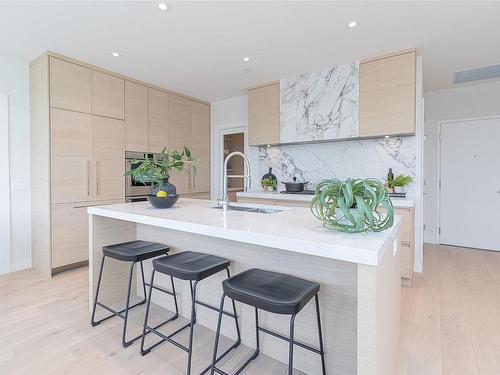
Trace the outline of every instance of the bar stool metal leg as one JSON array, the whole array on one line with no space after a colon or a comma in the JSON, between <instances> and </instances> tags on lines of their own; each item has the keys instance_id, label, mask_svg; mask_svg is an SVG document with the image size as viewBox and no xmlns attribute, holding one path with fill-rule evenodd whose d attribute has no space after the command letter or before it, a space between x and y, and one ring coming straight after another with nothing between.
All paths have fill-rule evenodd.
<instances>
[{"instance_id":1,"label":"bar stool metal leg","mask_svg":"<svg viewBox=\"0 0 500 375\"><path fill-rule=\"evenodd\" d=\"M198 282L196 280L194 283L190 283L191 287L192 304L191 305L191 313L190 330L189 335L188 354L187 375L190 375L191 371L192 349L194 329L194 327L196 320L196 291Z\"/></svg>"},{"instance_id":2,"label":"bar stool metal leg","mask_svg":"<svg viewBox=\"0 0 500 375\"><path fill-rule=\"evenodd\" d=\"M148 295L147 299L145 315L144 319L143 332L141 340L141 344L140 351L143 356L144 349L144 345L146 334L146 329L148 320L151 301L152 292L153 288L152 286L154 282L154 281L155 272L153 268L150 281L150 286Z\"/></svg>"},{"instance_id":3,"label":"bar stool metal leg","mask_svg":"<svg viewBox=\"0 0 500 375\"><path fill-rule=\"evenodd\" d=\"M98 278L98 282L95 294L93 310L91 320L91 325L94 326L98 325L101 321L97 322L95 320L95 316L98 299L99 292L100 288L103 270L105 258L107 257L103 256L101 262L99 274Z\"/></svg>"},{"instance_id":4,"label":"bar stool metal leg","mask_svg":"<svg viewBox=\"0 0 500 375\"><path fill-rule=\"evenodd\" d=\"M296 314L295 314L291 316L290 323L290 329L289 350L289 360L288 371L288 375L292 375L293 369L293 364L294 336L294 330L295 320Z\"/></svg>"},{"instance_id":5,"label":"bar stool metal leg","mask_svg":"<svg viewBox=\"0 0 500 375\"><path fill-rule=\"evenodd\" d=\"M321 358L322 372L323 375L327 375L326 374L325 355L324 350L322 334L321 321L320 317L319 298L317 293L315 296L316 315L317 317L318 334L319 338L319 349Z\"/></svg>"}]
</instances>

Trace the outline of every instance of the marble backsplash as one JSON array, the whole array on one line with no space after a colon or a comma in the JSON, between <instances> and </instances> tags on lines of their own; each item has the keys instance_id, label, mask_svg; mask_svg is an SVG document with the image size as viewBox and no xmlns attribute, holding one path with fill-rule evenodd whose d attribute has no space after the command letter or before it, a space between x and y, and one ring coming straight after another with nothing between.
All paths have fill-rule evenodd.
<instances>
[{"instance_id":1,"label":"marble backsplash","mask_svg":"<svg viewBox=\"0 0 500 375\"><path fill-rule=\"evenodd\" d=\"M359 107L359 62L335 66L330 69L303 73L280 81L280 144L297 142L356 137L359 135L358 117Z\"/></svg>"},{"instance_id":2,"label":"marble backsplash","mask_svg":"<svg viewBox=\"0 0 500 375\"><path fill-rule=\"evenodd\" d=\"M260 186L260 179L267 172L269 167L273 167L273 172L278 178L278 190L284 190L284 186L280 181L291 181L294 176L299 181L307 181L313 184L324 179L336 178L340 179L373 177L383 181L386 177L390 167L395 175L402 174L410 175L415 178L416 146L416 140L414 136L383 139L355 140L351 141L316 143L293 145L285 145L270 147L251 147L251 159L253 179L252 184L254 190L258 190ZM413 183L407 189L408 195L415 194L415 187Z\"/></svg>"}]
</instances>

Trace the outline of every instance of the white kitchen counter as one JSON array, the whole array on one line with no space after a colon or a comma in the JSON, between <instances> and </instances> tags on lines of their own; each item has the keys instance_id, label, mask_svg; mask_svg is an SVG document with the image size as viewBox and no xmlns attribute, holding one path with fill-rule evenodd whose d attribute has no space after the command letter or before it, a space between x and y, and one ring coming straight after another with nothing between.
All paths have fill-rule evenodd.
<instances>
[{"instance_id":1,"label":"white kitchen counter","mask_svg":"<svg viewBox=\"0 0 500 375\"><path fill-rule=\"evenodd\" d=\"M250 191L248 192L238 192L236 197L259 199L281 200L286 201L309 202L313 199L313 195L305 194L286 194L278 192L260 191ZM414 207L414 201L410 198L391 198L394 207L399 208L410 208Z\"/></svg>"},{"instance_id":2,"label":"white kitchen counter","mask_svg":"<svg viewBox=\"0 0 500 375\"><path fill-rule=\"evenodd\" d=\"M394 237L399 225L399 217L395 221L395 225L390 229L383 232L354 234L342 233L324 228L321 222L313 216L308 208L272 206L284 211L270 214L217 209L213 208L214 202L204 200L181 198L175 206L169 209L155 209L147 202L141 202L93 207L89 207L88 212L91 214L143 224L229 240L333 259L374 266L378 265L383 256L389 240ZM243 204L247 206L258 206L254 204Z\"/></svg>"}]
</instances>

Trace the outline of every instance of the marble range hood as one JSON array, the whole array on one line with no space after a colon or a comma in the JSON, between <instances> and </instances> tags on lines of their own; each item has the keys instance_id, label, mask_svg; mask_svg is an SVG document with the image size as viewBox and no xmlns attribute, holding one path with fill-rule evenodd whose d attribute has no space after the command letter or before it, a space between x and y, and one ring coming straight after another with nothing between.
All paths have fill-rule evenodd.
<instances>
[{"instance_id":1,"label":"marble range hood","mask_svg":"<svg viewBox=\"0 0 500 375\"><path fill-rule=\"evenodd\" d=\"M359 136L359 65L357 61L349 64L338 65L329 69L303 73L290 78L280 80L280 144L314 141L353 138Z\"/></svg>"}]
</instances>

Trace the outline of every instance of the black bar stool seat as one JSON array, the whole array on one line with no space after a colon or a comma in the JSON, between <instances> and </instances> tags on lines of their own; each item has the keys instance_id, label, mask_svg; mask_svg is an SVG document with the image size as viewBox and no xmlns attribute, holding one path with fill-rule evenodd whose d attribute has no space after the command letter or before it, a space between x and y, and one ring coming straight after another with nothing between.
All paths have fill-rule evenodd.
<instances>
[{"instance_id":1,"label":"black bar stool seat","mask_svg":"<svg viewBox=\"0 0 500 375\"><path fill-rule=\"evenodd\" d=\"M217 256L189 251L185 251L183 252L163 257L153 260L153 266L156 271L184 280L200 281L229 267L231 261Z\"/></svg>"},{"instance_id":2,"label":"black bar stool seat","mask_svg":"<svg viewBox=\"0 0 500 375\"><path fill-rule=\"evenodd\" d=\"M103 255L100 267L91 320L91 325L95 326L113 317L117 316L124 320L122 335L122 345L126 347L130 345L135 341L142 337L142 335L137 336L127 341L127 327L129 310L146 303L146 288L149 284L145 282L143 265L142 261L167 254L171 248L162 244L138 240L116 244L109 245L102 247ZM106 258L111 258L118 261L130 263L125 308L118 311L110 307L99 301L99 295L104 267ZM143 288L144 298L140 301L130 306L130 301L134 267L139 262ZM97 306L101 307L112 314L98 320L95 319ZM166 293L173 294L169 291L161 290Z\"/></svg>"},{"instance_id":3,"label":"black bar stool seat","mask_svg":"<svg viewBox=\"0 0 500 375\"><path fill-rule=\"evenodd\" d=\"M317 283L290 275L259 269L253 268L222 281L223 289L219 311L222 311L224 306L225 296L230 297L234 306L234 300L255 308L255 324L256 348L252 355L236 370L234 374L239 374L260 354L260 347L259 332L265 333L288 342L289 346L288 375L292 375L293 367L294 346L299 346L320 355L322 375L326 375L325 354L323 345L318 294L321 286ZM313 297L315 301L316 318L318 331L319 349L294 339L295 317ZM276 314L290 315L290 328L288 337L259 325L259 309ZM219 312L211 367L211 374L217 373L223 375L229 375L216 366L219 361L218 348L222 319L222 314Z\"/></svg>"},{"instance_id":4,"label":"black bar stool seat","mask_svg":"<svg viewBox=\"0 0 500 375\"><path fill-rule=\"evenodd\" d=\"M152 258L167 254L169 250L167 246L157 243L139 240L123 243L110 245L102 247L103 255L121 261L134 262L143 261Z\"/></svg>"},{"instance_id":5,"label":"black bar stool seat","mask_svg":"<svg viewBox=\"0 0 500 375\"><path fill-rule=\"evenodd\" d=\"M319 284L311 281L284 274L258 269L250 269L223 281L223 288L225 295L232 299L263 310L278 314L285 314L290 315L298 313L318 292L320 288Z\"/></svg>"},{"instance_id":6,"label":"black bar stool seat","mask_svg":"<svg viewBox=\"0 0 500 375\"><path fill-rule=\"evenodd\" d=\"M167 342L174 345L189 354L188 355L186 375L191 375L191 363L193 348L193 329L196 322L196 304L234 318L237 337L236 342L232 345L223 353L215 359L216 363L232 350L239 346L240 342L240 333L235 305L233 301L233 312L230 313L212 306L197 299L197 286L199 282L217 273L225 270L228 278L231 276L229 270L230 260L209 254L201 253L190 251L185 251L178 253L158 258L153 260L153 271L151 275L150 285L143 328L143 334L141 344L141 355L146 355L161 344ZM149 313L153 289L158 289L154 284L155 273L163 274L171 277L173 296L176 312L172 320L178 316L178 305L173 278L189 281L190 285L191 303L191 312L190 321L173 332L169 334L164 334L156 329L160 326L151 327L148 325ZM187 347L173 338L182 331L189 328L189 339ZM161 338L160 340L146 348L145 345L145 335L152 332ZM204 374L210 370L211 366L209 366L200 373Z\"/></svg>"}]
</instances>

